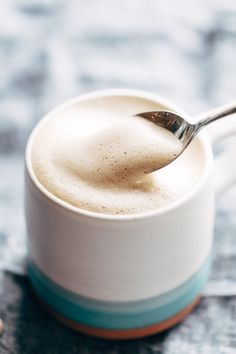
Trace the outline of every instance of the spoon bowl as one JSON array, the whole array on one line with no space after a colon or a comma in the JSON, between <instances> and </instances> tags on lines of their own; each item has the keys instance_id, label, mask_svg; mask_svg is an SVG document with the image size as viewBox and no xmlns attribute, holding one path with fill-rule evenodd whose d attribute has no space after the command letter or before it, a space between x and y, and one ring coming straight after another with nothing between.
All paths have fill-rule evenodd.
<instances>
[{"instance_id":1,"label":"spoon bowl","mask_svg":"<svg viewBox=\"0 0 236 354\"><path fill-rule=\"evenodd\" d=\"M186 119L172 111L159 110L159 111L144 112L136 114L136 116L143 118L159 126L168 130L180 141L182 145L182 149L176 153L172 160L168 160L165 165L160 168L162 168L170 163L176 159L180 155L181 155L186 148L201 129L211 123L219 119L232 114L236 112L236 102L233 102L226 105L217 108L207 112L200 115L195 118L196 123L189 123Z\"/></svg>"}]
</instances>

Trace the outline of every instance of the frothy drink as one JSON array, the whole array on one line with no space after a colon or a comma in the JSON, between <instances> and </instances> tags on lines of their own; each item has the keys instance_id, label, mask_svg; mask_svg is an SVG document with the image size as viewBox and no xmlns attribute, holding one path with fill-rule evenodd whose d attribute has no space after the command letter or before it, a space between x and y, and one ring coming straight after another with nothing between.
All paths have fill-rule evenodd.
<instances>
[{"instance_id":1,"label":"frothy drink","mask_svg":"<svg viewBox=\"0 0 236 354\"><path fill-rule=\"evenodd\" d=\"M73 103L53 112L41 122L34 134L31 156L33 171L42 186L55 196L69 204L79 208L106 214L134 214L159 209L180 199L190 192L199 180L203 165L203 152L200 143L197 138L181 156L172 163L162 169L158 170L174 157L181 149L181 144L170 132L142 119L133 116L139 112L156 110L164 108L151 100L135 97L119 96L92 97L86 101Z\"/></svg>"}]
</instances>

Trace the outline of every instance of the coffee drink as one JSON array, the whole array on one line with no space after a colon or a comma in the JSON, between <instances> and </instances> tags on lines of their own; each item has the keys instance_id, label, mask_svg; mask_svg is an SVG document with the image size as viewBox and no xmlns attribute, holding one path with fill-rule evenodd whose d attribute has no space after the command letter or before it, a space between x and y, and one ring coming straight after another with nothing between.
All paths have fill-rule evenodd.
<instances>
[{"instance_id":1,"label":"coffee drink","mask_svg":"<svg viewBox=\"0 0 236 354\"><path fill-rule=\"evenodd\" d=\"M181 149L181 143L168 131L134 115L140 112L156 110L164 108L151 100L135 97L122 96L106 96L98 98L91 98L82 102L78 100L54 111L41 121L34 134L31 155L32 168L37 179L45 189L56 197L73 206L100 213L109 214L132 214L141 213L162 208L186 196L195 186L198 182L203 168L204 157L200 141L196 138L181 156L169 165L163 168Z\"/></svg>"}]
</instances>

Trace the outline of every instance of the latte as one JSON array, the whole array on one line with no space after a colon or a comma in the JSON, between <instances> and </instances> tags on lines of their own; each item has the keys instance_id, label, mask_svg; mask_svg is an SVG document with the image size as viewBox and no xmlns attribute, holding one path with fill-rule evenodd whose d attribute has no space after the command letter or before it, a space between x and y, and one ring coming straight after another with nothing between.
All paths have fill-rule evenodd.
<instances>
[{"instance_id":1,"label":"latte","mask_svg":"<svg viewBox=\"0 0 236 354\"><path fill-rule=\"evenodd\" d=\"M76 101L72 104L53 112L39 124L35 132L31 152L31 160L34 173L41 185L56 197L75 207L106 214L134 214L159 209L182 198L191 191L199 180L203 167L203 153L200 141L196 138L181 156L169 165L161 169L170 160L181 150L181 143L168 131L134 115L139 112L157 110L163 108L156 103L144 98L121 96L106 96L99 98L92 98L82 102Z\"/></svg>"}]
</instances>

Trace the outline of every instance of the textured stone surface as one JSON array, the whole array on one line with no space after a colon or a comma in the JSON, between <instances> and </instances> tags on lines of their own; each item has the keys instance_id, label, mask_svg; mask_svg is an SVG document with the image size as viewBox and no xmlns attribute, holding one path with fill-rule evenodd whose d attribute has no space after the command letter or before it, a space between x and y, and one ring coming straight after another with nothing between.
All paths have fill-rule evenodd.
<instances>
[{"instance_id":1,"label":"textured stone surface","mask_svg":"<svg viewBox=\"0 0 236 354\"><path fill-rule=\"evenodd\" d=\"M130 353L171 353L236 353L235 331L236 292L236 188L232 187L217 200L217 213L211 278L206 287L203 301L193 314L181 325L161 335L142 340L123 343L117 342L111 343L78 335L60 326L43 311L33 298L24 273L24 261L26 253L25 232L23 213L23 152L29 132L42 115L55 105L72 96L91 90L114 87L125 87L149 90L169 98L193 114L225 102L235 99L236 85L236 3L232 0L177 0L179 2L155 0L139 1L83 0L1 0L0 9L0 231L0 312L5 324L5 330L0 340L0 353L81 353Z\"/></svg>"},{"instance_id":2,"label":"textured stone surface","mask_svg":"<svg viewBox=\"0 0 236 354\"><path fill-rule=\"evenodd\" d=\"M196 309L181 325L177 326L171 330L145 339L135 340L126 342L118 341L108 341L91 338L74 332L61 325L47 314L38 303L35 299L26 277L9 273L5 273L3 280L4 291L1 295L0 309L5 325L5 330L0 341L0 354L14 353L35 354L57 354L61 353L66 354L76 353L81 354L122 354L154 354L166 353L176 354L189 353L187 354L212 353L216 354L225 353L235 353L236 344L235 333L236 309L236 297L205 297Z\"/></svg>"}]
</instances>

